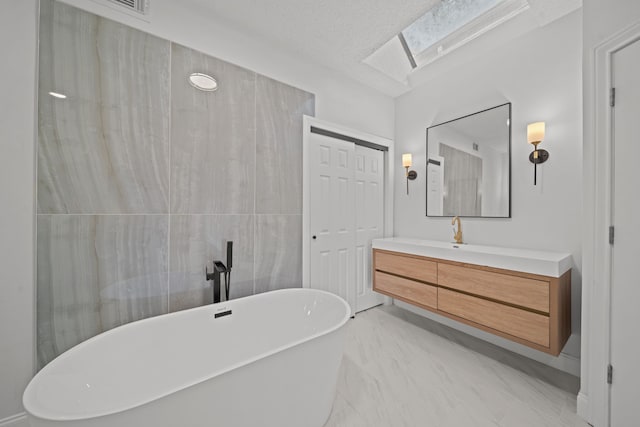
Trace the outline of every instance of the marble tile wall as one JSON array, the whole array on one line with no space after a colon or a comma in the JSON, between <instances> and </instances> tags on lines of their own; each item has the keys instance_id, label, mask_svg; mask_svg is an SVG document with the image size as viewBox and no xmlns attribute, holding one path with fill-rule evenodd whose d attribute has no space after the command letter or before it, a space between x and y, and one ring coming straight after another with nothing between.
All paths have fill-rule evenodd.
<instances>
[{"instance_id":1,"label":"marble tile wall","mask_svg":"<svg viewBox=\"0 0 640 427\"><path fill-rule=\"evenodd\" d=\"M302 282L302 241L301 237L302 227L302 215L258 215L256 219L255 248L256 253L255 268L255 292L264 292L277 289L295 287L300 287Z\"/></svg>"},{"instance_id":2,"label":"marble tile wall","mask_svg":"<svg viewBox=\"0 0 640 427\"><path fill-rule=\"evenodd\" d=\"M245 214L254 212L255 156L255 91L256 74L244 69L184 47L173 44L172 49L171 83L172 93L172 140L171 189L172 193L171 208L172 213L189 214ZM195 90L188 82L188 76L196 70L215 77L219 82L219 89L214 93Z\"/></svg>"},{"instance_id":3,"label":"marble tile wall","mask_svg":"<svg viewBox=\"0 0 640 427\"><path fill-rule=\"evenodd\" d=\"M303 131L301 115L314 115L314 95L282 84L274 80L258 75L256 85L256 132L257 136L256 155L256 214L302 214L302 180L297 178L302 177L302 144L289 143L298 139ZM286 171L286 173L274 173L274 171Z\"/></svg>"},{"instance_id":4,"label":"marble tile wall","mask_svg":"<svg viewBox=\"0 0 640 427\"><path fill-rule=\"evenodd\" d=\"M41 1L41 15L39 72L38 213L167 213L169 192L169 117L170 103L169 74L170 42L52 1ZM51 91L67 95L65 100L48 95Z\"/></svg>"},{"instance_id":5,"label":"marble tile wall","mask_svg":"<svg viewBox=\"0 0 640 427\"><path fill-rule=\"evenodd\" d=\"M37 313L38 364L40 368L65 350L94 335L127 322L210 303L213 289L204 279L206 264L211 268L213 258L225 261L226 241L235 242L230 298L236 298L275 289L301 286L302 182L302 114L314 115L314 95L196 51L147 34L52 0L41 0L38 126ZM186 79L191 72L207 73L218 79L219 89L211 94L195 90ZM48 92L65 93L66 99L53 98Z\"/></svg>"},{"instance_id":6,"label":"marble tile wall","mask_svg":"<svg viewBox=\"0 0 640 427\"><path fill-rule=\"evenodd\" d=\"M38 357L41 367L60 353L82 341L108 329L133 321L167 312L167 277L168 215L47 215L39 214L37 224L37 289Z\"/></svg>"}]
</instances>

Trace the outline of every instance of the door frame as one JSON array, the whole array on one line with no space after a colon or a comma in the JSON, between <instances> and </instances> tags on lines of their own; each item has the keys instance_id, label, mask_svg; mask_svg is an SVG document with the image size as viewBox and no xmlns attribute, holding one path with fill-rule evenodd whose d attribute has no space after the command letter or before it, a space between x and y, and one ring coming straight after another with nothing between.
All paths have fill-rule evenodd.
<instances>
[{"instance_id":1,"label":"door frame","mask_svg":"<svg viewBox=\"0 0 640 427\"><path fill-rule=\"evenodd\" d=\"M585 87L591 86L593 95L588 109L584 115L585 124L584 165L584 206L588 216L585 221L583 237L583 273L581 377L581 388L578 398L578 414L595 426L610 426L610 388L607 382L607 367L610 362L611 295L612 249L609 243L609 227L612 223L613 195L613 144L612 110L609 99L612 82L612 58L615 53L640 39L640 22L619 32L595 48L592 61L586 62L593 74L592 80L586 82Z\"/></svg>"},{"instance_id":2,"label":"door frame","mask_svg":"<svg viewBox=\"0 0 640 427\"><path fill-rule=\"evenodd\" d=\"M303 115L303 209L302 234L303 244L302 287L308 289L310 282L310 238L311 234L309 228L310 199L309 188L310 181L309 174L309 149L311 130L312 126L349 137L373 143L388 148L384 155L384 228L383 233L384 237L393 237L393 211L394 189L393 183L394 165L394 158L393 141L389 139L359 131L340 125L332 123L309 116ZM385 302L390 303L389 299L385 296Z\"/></svg>"}]
</instances>

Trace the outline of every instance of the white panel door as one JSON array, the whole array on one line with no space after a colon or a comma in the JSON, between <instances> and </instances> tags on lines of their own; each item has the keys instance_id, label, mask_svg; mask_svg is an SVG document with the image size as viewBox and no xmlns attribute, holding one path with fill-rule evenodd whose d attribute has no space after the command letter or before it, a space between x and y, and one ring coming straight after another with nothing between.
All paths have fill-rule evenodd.
<instances>
[{"instance_id":1,"label":"white panel door","mask_svg":"<svg viewBox=\"0 0 640 427\"><path fill-rule=\"evenodd\" d=\"M351 307L353 316L355 305L355 264L354 260L355 242L354 163L354 144L314 133L309 133L309 141L309 228L311 239L309 254L309 287L325 290L339 295L347 301Z\"/></svg>"},{"instance_id":2,"label":"white panel door","mask_svg":"<svg viewBox=\"0 0 640 427\"><path fill-rule=\"evenodd\" d=\"M640 426L640 412L637 406L637 392L640 382L640 343L638 329L640 322L640 277L638 270L640 231L640 198L638 164L640 157L640 134L638 130L638 120L640 116L640 40L613 54L612 62L614 86L616 90L616 102L613 111L613 153L614 158L613 173L613 222L615 226L615 242L612 248L611 301L611 364L613 368L613 379L610 391L610 426L615 427Z\"/></svg>"},{"instance_id":3,"label":"white panel door","mask_svg":"<svg viewBox=\"0 0 640 427\"><path fill-rule=\"evenodd\" d=\"M356 215L355 228L356 239L355 246L356 292L356 313L384 303L384 296L372 290L372 250L371 243L372 239L383 237L384 233L384 152L361 146L355 146L355 211Z\"/></svg>"}]
</instances>

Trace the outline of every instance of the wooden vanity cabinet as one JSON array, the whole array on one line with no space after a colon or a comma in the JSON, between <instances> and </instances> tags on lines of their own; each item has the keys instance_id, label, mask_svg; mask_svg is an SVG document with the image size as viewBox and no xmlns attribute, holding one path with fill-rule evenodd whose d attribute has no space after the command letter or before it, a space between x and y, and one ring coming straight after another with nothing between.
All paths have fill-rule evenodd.
<instances>
[{"instance_id":1,"label":"wooden vanity cabinet","mask_svg":"<svg viewBox=\"0 0 640 427\"><path fill-rule=\"evenodd\" d=\"M544 352L557 356L565 345L571 333L571 299L570 294L571 270L558 277L552 277L426 257L377 249L373 249L373 266L374 272L373 289L381 293Z\"/></svg>"}]
</instances>

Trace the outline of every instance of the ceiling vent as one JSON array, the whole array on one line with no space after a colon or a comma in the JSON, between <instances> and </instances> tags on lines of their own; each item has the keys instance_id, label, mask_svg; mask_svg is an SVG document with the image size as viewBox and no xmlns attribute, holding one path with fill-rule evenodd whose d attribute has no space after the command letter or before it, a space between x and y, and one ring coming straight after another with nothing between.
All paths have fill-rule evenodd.
<instances>
[{"instance_id":1,"label":"ceiling vent","mask_svg":"<svg viewBox=\"0 0 640 427\"><path fill-rule=\"evenodd\" d=\"M116 4L129 11L144 15L148 15L149 5L149 0L107 0L110 2Z\"/></svg>"}]
</instances>

